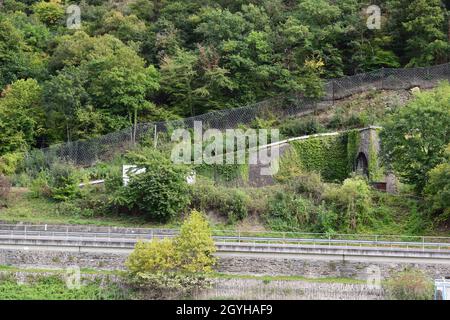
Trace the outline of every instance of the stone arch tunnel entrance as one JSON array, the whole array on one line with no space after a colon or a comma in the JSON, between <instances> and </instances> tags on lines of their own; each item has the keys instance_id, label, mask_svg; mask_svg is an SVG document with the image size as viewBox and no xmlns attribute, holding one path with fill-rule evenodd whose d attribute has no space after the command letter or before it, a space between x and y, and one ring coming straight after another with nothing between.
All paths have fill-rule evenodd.
<instances>
[{"instance_id":1,"label":"stone arch tunnel entrance","mask_svg":"<svg viewBox=\"0 0 450 320\"><path fill-rule=\"evenodd\" d=\"M358 175L363 175L367 177L369 176L368 160L366 156L363 152L360 152L357 157L356 162L356 166L355 170Z\"/></svg>"}]
</instances>

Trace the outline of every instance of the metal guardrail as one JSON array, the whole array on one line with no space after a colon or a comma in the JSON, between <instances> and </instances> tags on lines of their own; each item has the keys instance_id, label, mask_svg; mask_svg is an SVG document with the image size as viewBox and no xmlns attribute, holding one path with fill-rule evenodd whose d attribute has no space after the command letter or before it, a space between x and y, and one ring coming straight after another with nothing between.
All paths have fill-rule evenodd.
<instances>
[{"instance_id":1,"label":"metal guardrail","mask_svg":"<svg viewBox=\"0 0 450 320\"><path fill-rule=\"evenodd\" d=\"M224 243L261 244L267 244L293 246L305 246L310 245L314 246L365 247L371 247L388 249L419 250L423 251L432 250L443 251L450 250L450 237L429 237L385 235L325 234L321 233L259 232L246 232L219 230L213 230L213 237L216 242ZM52 240L86 242L107 242L111 243L126 242L134 243L138 240L151 240L157 238L175 237L180 231L176 229L110 228L95 228L87 230L74 230L67 226L57 226L58 230L50 230L48 225L0 225L0 240L12 240L16 239L35 240Z\"/></svg>"}]
</instances>

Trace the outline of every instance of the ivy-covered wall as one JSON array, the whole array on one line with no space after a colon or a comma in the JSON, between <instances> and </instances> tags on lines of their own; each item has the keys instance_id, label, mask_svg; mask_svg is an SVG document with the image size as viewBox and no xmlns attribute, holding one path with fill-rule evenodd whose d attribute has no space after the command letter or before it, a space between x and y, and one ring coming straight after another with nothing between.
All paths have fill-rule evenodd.
<instances>
[{"instance_id":1,"label":"ivy-covered wall","mask_svg":"<svg viewBox=\"0 0 450 320\"><path fill-rule=\"evenodd\" d=\"M291 142L292 147L299 158L301 169L307 171L313 171L320 172L325 181L341 181L347 177L349 172L348 169L347 146L348 137L345 133L341 135L311 138L309 139ZM283 166L283 158L280 165Z\"/></svg>"},{"instance_id":2,"label":"ivy-covered wall","mask_svg":"<svg viewBox=\"0 0 450 320\"><path fill-rule=\"evenodd\" d=\"M381 168L378 159L379 146L378 135L378 130L370 128L352 130L333 136L312 137L304 140L291 141L288 147L281 147L284 151L280 153L279 170L275 177L278 182L285 182L293 177L305 171L312 171L319 172L325 181L334 182L341 182L348 177L356 170L356 160L360 152L364 153L368 161L368 166L369 180L374 181L381 181L384 176L383 168ZM236 165L211 165L203 164L194 167L197 174L205 176L221 184L236 185L246 184L253 185L251 180L257 178L249 176L250 164Z\"/></svg>"},{"instance_id":3,"label":"ivy-covered wall","mask_svg":"<svg viewBox=\"0 0 450 320\"><path fill-rule=\"evenodd\" d=\"M308 139L289 142L292 148L291 152L286 153L281 159L280 164L280 170L281 174L294 171L292 166L299 166L298 171L312 171L319 172L325 181L336 182L340 182L349 177L351 173L355 171L356 160L359 153L363 152L366 156L368 163L369 179L373 181L381 179L383 175L382 168L379 167L378 154L379 149L378 144L378 131L370 129L362 130L355 129L333 136L313 137ZM298 161L292 159L297 157Z\"/></svg>"}]
</instances>

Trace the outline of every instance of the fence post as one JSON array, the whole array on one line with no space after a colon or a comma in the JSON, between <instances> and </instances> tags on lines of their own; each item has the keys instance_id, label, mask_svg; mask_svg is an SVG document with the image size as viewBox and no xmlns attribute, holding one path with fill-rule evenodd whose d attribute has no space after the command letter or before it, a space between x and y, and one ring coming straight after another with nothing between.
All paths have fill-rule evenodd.
<instances>
[{"instance_id":1,"label":"fence post","mask_svg":"<svg viewBox=\"0 0 450 320\"><path fill-rule=\"evenodd\" d=\"M335 96L335 81L334 79L330 82L332 82L332 103L334 106Z\"/></svg>"},{"instance_id":2,"label":"fence post","mask_svg":"<svg viewBox=\"0 0 450 320\"><path fill-rule=\"evenodd\" d=\"M157 126L155 123L154 128L154 147L156 150L157 142Z\"/></svg>"},{"instance_id":3,"label":"fence post","mask_svg":"<svg viewBox=\"0 0 450 320\"><path fill-rule=\"evenodd\" d=\"M382 71L381 82L381 90L385 89L384 88L384 83L385 73L385 69L386 68L382 67Z\"/></svg>"}]
</instances>

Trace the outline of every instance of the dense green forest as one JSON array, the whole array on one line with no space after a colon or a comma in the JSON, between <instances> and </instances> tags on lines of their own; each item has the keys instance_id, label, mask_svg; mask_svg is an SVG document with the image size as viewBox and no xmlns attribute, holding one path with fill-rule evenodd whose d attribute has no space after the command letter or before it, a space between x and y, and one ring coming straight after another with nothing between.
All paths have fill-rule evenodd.
<instances>
[{"instance_id":1,"label":"dense green forest","mask_svg":"<svg viewBox=\"0 0 450 320\"><path fill-rule=\"evenodd\" d=\"M343 152L317 141L307 142L319 157L319 165L300 165L298 161L284 161L274 186L255 188L215 185L211 175L232 178L236 173L246 176L248 172L239 167L181 167L172 163L166 150L145 141L129 152L123 152L87 168L76 167L69 163L54 162L51 166L42 159L25 156L30 149L107 134L140 122L169 120L252 104L277 95L293 93L320 100L326 79L386 68L402 68L433 65L449 62L448 13L445 3L435 0L396 0L367 2L358 0L234 0L204 1L140 0L102 1L98 0L68 1L2 0L0 8L0 218L13 221L126 224L154 222L176 226L187 209L197 209L219 218L218 226L233 225L254 217L268 230L322 232L352 232L412 234L448 234L450 158L450 85L444 82L432 90L392 92L371 90L337 102L329 110L299 117L282 118L279 114L253 119L251 126L257 128L279 128L283 137L359 128L374 124L383 126L380 161L400 179L399 193L395 195L381 193L370 187L374 174L367 179L352 176L354 157L344 157L357 143L347 143ZM147 169L147 173L133 178L128 186L122 186L122 164L135 163ZM368 28L373 14L366 9L377 4L381 10L380 28ZM103 178L105 186L80 188L80 183ZM186 174L193 169L200 175L194 186L187 185ZM77 12L72 5L78 5L81 20L73 19ZM298 153L306 155L305 146L297 145Z\"/></svg>"},{"instance_id":2,"label":"dense green forest","mask_svg":"<svg viewBox=\"0 0 450 320\"><path fill-rule=\"evenodd\" d=\"M447 11L444 4L437 0L396 0L367 2L358 0L327 1L323 0L220 0L216 1L130 0L105 1L97 0L69 1L3 0L0 7L0 156L10 157L33 147L44 147L54 143L94 137L129 126L134 121L163 120L201 114L212 110L236 107L255 102L280 93L297 92L313 97L320 96L322 79L337 77L388 67L424 66L447 62L449 49L447 38ZM367 7L374 4L381 7L381 29L367 28ZM77 29L67 28L72 13L65 13L69 4L78 4L81 15L81 26Z\"/></svg>"}]
</instances>

